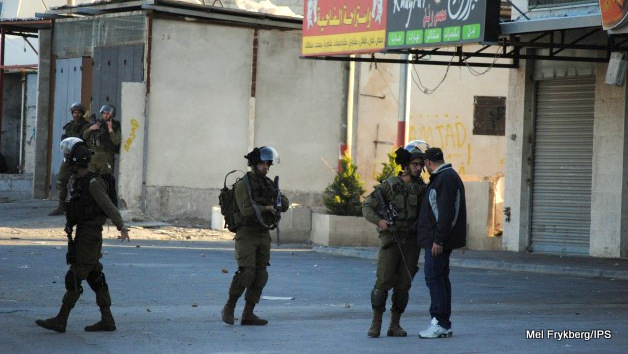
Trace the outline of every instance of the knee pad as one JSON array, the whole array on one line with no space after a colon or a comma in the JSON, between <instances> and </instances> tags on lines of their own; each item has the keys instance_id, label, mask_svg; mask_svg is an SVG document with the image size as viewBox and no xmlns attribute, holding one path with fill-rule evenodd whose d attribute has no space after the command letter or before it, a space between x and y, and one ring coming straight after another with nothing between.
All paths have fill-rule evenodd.
<instances>
[{"instance_id":1,"label":"knee pad","mask_svg":"<svg viewBox=\"0 0 628 354\"><path fill-rule=\"evenodd\" d=\"M255 280L256 272L254 268L238 268L240 269L236 272L237 280L240 286L244 288L248 288L252 285Z\"/></svg>"},{"instance_id":2,"label":"knee pad","mask_svg":"<svg viewBox=\"0 0 628 354\"><path fill-rule=\"evenodd\" d=\"M93 271L88 274L86 280L93 291L96 292L100 289L103 288L107 289L107 285L104 273L100 271Z\"/></svg>"},{"instance_id":3,"label":"knee pad","mask_svg":"<svg viewBox=\"0 0 628 354\"><path fill-rule=\"evenodd\" d=\"M387 298L388 292L380 289L374 288L371 293L371 300L372 308L375 310L384 310Z\"/></svg>"},{"instance_id":4,"label":"knee pad","mask_svg":"<svg viewBox=\"0 0 628 354\"><path fill-rule=\"evenodd\" d=\"M73 270L69 269L65 276L65 287L67 291L73 291L77 290L79 295L83 293L83 289L81 285L81 280L77 279L74 274Z\"/></svg>"}]
</instances>

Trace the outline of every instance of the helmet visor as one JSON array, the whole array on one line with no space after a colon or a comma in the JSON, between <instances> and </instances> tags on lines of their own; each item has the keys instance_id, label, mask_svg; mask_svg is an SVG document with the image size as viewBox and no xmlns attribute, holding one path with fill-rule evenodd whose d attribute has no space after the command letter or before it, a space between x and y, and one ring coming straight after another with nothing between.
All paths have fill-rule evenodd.
<instances>
[{"instance_id":1,"label":"helmet visor","mask_svg":"<svg viewBox=\"0 0 628 354\"><path fill-rule=\"evenodd\" d=\"M280 161L279 156L277 152L274 148L270 147L262 147L259 152L260 156L260 161L268 161L272 163L273 164L278 164Z\"/></svg>"},{"instance_id":2,"label":"helmet visor","mask_svg":"<svg viewBox=\"0 0 628 354\"><path fill-rule=\"evenodd\" d=\"M69 157L71 151L75 144L82 142L84 142L80 139L75 137L70 137L61 141L60 145L60 149L63 154L65 158Z\"/></svg>"},{"instance_id":3,"label":"helmet visor","mask_svg":"<svg viewBox=\"0 0 628 354\"><path fill-rule=\"evenodd\" d=\"M404 149L411 153L419 152L423 152L429 148L430 147L428 143L422 140L414 140L407 143L404 147Z\"/></svg>"}]
</instances>

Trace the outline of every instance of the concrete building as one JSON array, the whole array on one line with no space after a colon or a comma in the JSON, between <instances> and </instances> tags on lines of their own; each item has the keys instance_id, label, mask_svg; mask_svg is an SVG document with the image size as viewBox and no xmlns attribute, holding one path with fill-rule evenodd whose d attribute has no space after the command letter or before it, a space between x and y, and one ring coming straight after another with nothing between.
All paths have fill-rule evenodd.
<instances>
[{"instance_id":1,"label":"concrete building","mask_svg":"<svg viewBox=\"0 0 628 354\"><path fill-rule=\"evenodd\" d=\"M54 31L40 31L40 72L49 71L49 76L40 75L37 126L51 128L37 140L38 154L34 178L34 194L36 198L55 197L51 191L61 158L58 145L61 128L68 118L67 106L80 99L95 112L104 102L118 106L123 138L119 158L118 175L119 195L122 207L141 210L150 216L168 219L192 218L209 220L226 172L236 169L246 170L246 161L243 156L255 146L270 145L280 151L281 163L273 167L271 173L282 176L281 189L296 203L307 206L320 205L322 191L334 177L321 160L336 161L345 112L346 64L299 60L301 19L172 1L148 0L67 6L47 11L45 16L53 21Z\"/></svg>"},{"instance_id":2,"label":"concrete building","mask_svg":"<svg viewBox=\"0 0 628 354\"><path fill-rule=\"evenodd\" d=\"M496 236L502 231L503 185L506 141L504 136L505 112L507 102L509 69L501 69L416 65L409 65L408 81L402 79L405 64L391 63L358 63L359 89L356 96L354 119L355 133L353 155L363 178L369 187L377 184L376 177L382 172L382 164L397 147L399 111L404 99L402 85L408 84L407 96L408 106L407 141L418 139L443 149L446 161L451 162L465 182L473 217L469 218L469 247L473 249L500 249L500 238ZM482 115L498 112L497 129L482 129ZM486 100L499 102L500 106L487 112L482 110L482 103ZM483 75L473 75L483 71Z\"/></svg>"},{"instance_id":3,"label":"concrete building","mask_svg":"<svg viewBox=\"0 0 628 354\"><path fill-rule=\"evenodd\" d=\"M626 257L628 253L628 166L626 157L628 152L625 71L625 59L611 60L611 52L625 53L627 28L621 23L606 31L597 1L520 0L513 2L522 12L513 12L513 21L502 24L502 31L523 54L519 69L511 71L508 114L506 126L507 145L505 206L507 213L502 246L505 250L578 254L599 257ZM604 11L616 3L607 2Z\"/></svg>"}]
</instances>

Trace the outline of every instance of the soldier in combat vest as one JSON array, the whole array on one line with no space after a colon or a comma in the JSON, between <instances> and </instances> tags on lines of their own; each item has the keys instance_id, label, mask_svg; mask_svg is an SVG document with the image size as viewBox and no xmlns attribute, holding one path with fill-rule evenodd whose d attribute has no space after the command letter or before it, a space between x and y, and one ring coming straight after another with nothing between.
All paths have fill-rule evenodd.
<instances>
[{"instance_id":1,"label":"soldier in combat vest","mask_svg":"<svg viewBox=\"0 0 628 354\"><path fill-rule=\"evenodd\" d=\"M107 174L113 174L115 159L115 154L118 153L121 142L121 123L114 119L116 115L116 110L114 106L109 104L104 104L100 109L101 118L84 131L83 139L94 153L89 166L90 170L102 175Z\"/></svg>"},{"instance_id":2,"label":"soldier in combat vest","mask_svg":"<svg viewBox=\"0 0 628 354\"><path fill-rule=\"evenodd\" d=\"M99 175L87 169L92 153L79 138L66 138L61 143L61 149L72 170L72 180L71 197L67 207L66 216L66 230L69 240L69 248L66 259L70 267L65 276L65 284L66 292L62 300L62 306L57 316L44 320L37 320L36 324L44 328L64 333L70 311L75 305L83 291L81 283L85 279L96 295L96 302L101 312L101 320L93 325L84 328L87 332L100 331L114 331L116 327L110 308L112 302L103 270L103 266L100 262L102 245L102 226L109 217L120 232L119 240L129 240L129 236L119 212L108 194L108 185ZM76 235L72 241L71 234L74 226L76 226Z\"/></svg>"},{"instance_id":3,"label":"soldier in combat vest","mask_svg":"<svg viewBox=\"0 0 628 354\"><path fill-rule=\"evenodd\" d=\"M240 321L240 325L266 325L268 321L257 316L253 312L254 308L259 301L264 287L268 279L267 267L269 264L271 239L269 231L275 227L279 219L280 212L285 212L289 206L289 200L281 194L280 209L276 209L277 187L273 181L266 176L269 171L271 165L279 163L279 156L274 148L264 146L253 150L245 156L251 169L244 177L235 184L235 197L239 212L235 216L237 228L235 239L235 257L237 261L238 268L232 280L229 290L229 298L222 310L222 321L233 326L235 306L238 300L245 291L245 304Z\"/></svg>"},{"instance_id":4,"label":"soldier in combat vest","mask_svg":"<svg viewBox=\"0 0 628 354\"><path fill-rule=\"evenodd\" d=\"M62 127L64 131L61 137L61 140L71 137L82 138L84 131L88 128L89 123L85 118L85 107L79 102L71 104L70 111L73 119ZM65 211L65 204L68 194L68 184L71 174L70 165L64 160L61 164L57 177L58 205L54 210L49 213L50 216L63 215Z\"/></svg>"},{"instance_id":5,"label":"soldier in combat vest","mask_svg":"<svg viewBox=\"0 0 628 354\"><path fill-rule=\"evenodd\" d=\"M362 211L365 218L378 226L380 242L375 285L371 293L371 301L373 312L372 324L368 332L368 337L379 337L389 289L393 289L390 325L387 332L387 336L398 337L404 337L408 334L400 325L400 318L407 306L412 279L418 270L417 266L420 250L417 244L416 227L419 211L420 201L426 187L420 176L423 166L424 155L418 145L426 144L418 139L409 143L403 148L397 149L395 161L404 169L399 175L390 177L385 180L368 196L363 205ZM392 220L388 219L391 206L399 214Z\"/></svg>"}]
</instances>

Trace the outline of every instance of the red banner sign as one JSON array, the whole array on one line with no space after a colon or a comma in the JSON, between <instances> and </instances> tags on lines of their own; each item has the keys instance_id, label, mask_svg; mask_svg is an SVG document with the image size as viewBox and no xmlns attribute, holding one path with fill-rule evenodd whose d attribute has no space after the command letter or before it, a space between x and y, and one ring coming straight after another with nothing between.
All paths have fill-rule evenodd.
<instances>
[{"instance_id":1,"label":"red banner sign","mask_svg":"<svg viewBox=\"0 0 628 354\"><path fill-rule=\"evenodd\" d=\"M303 25L302 56L368 53L377 52L383 50L385 46L386 28L386 14L387 0L305 0Z\"/></svg>"}]
</instances>

